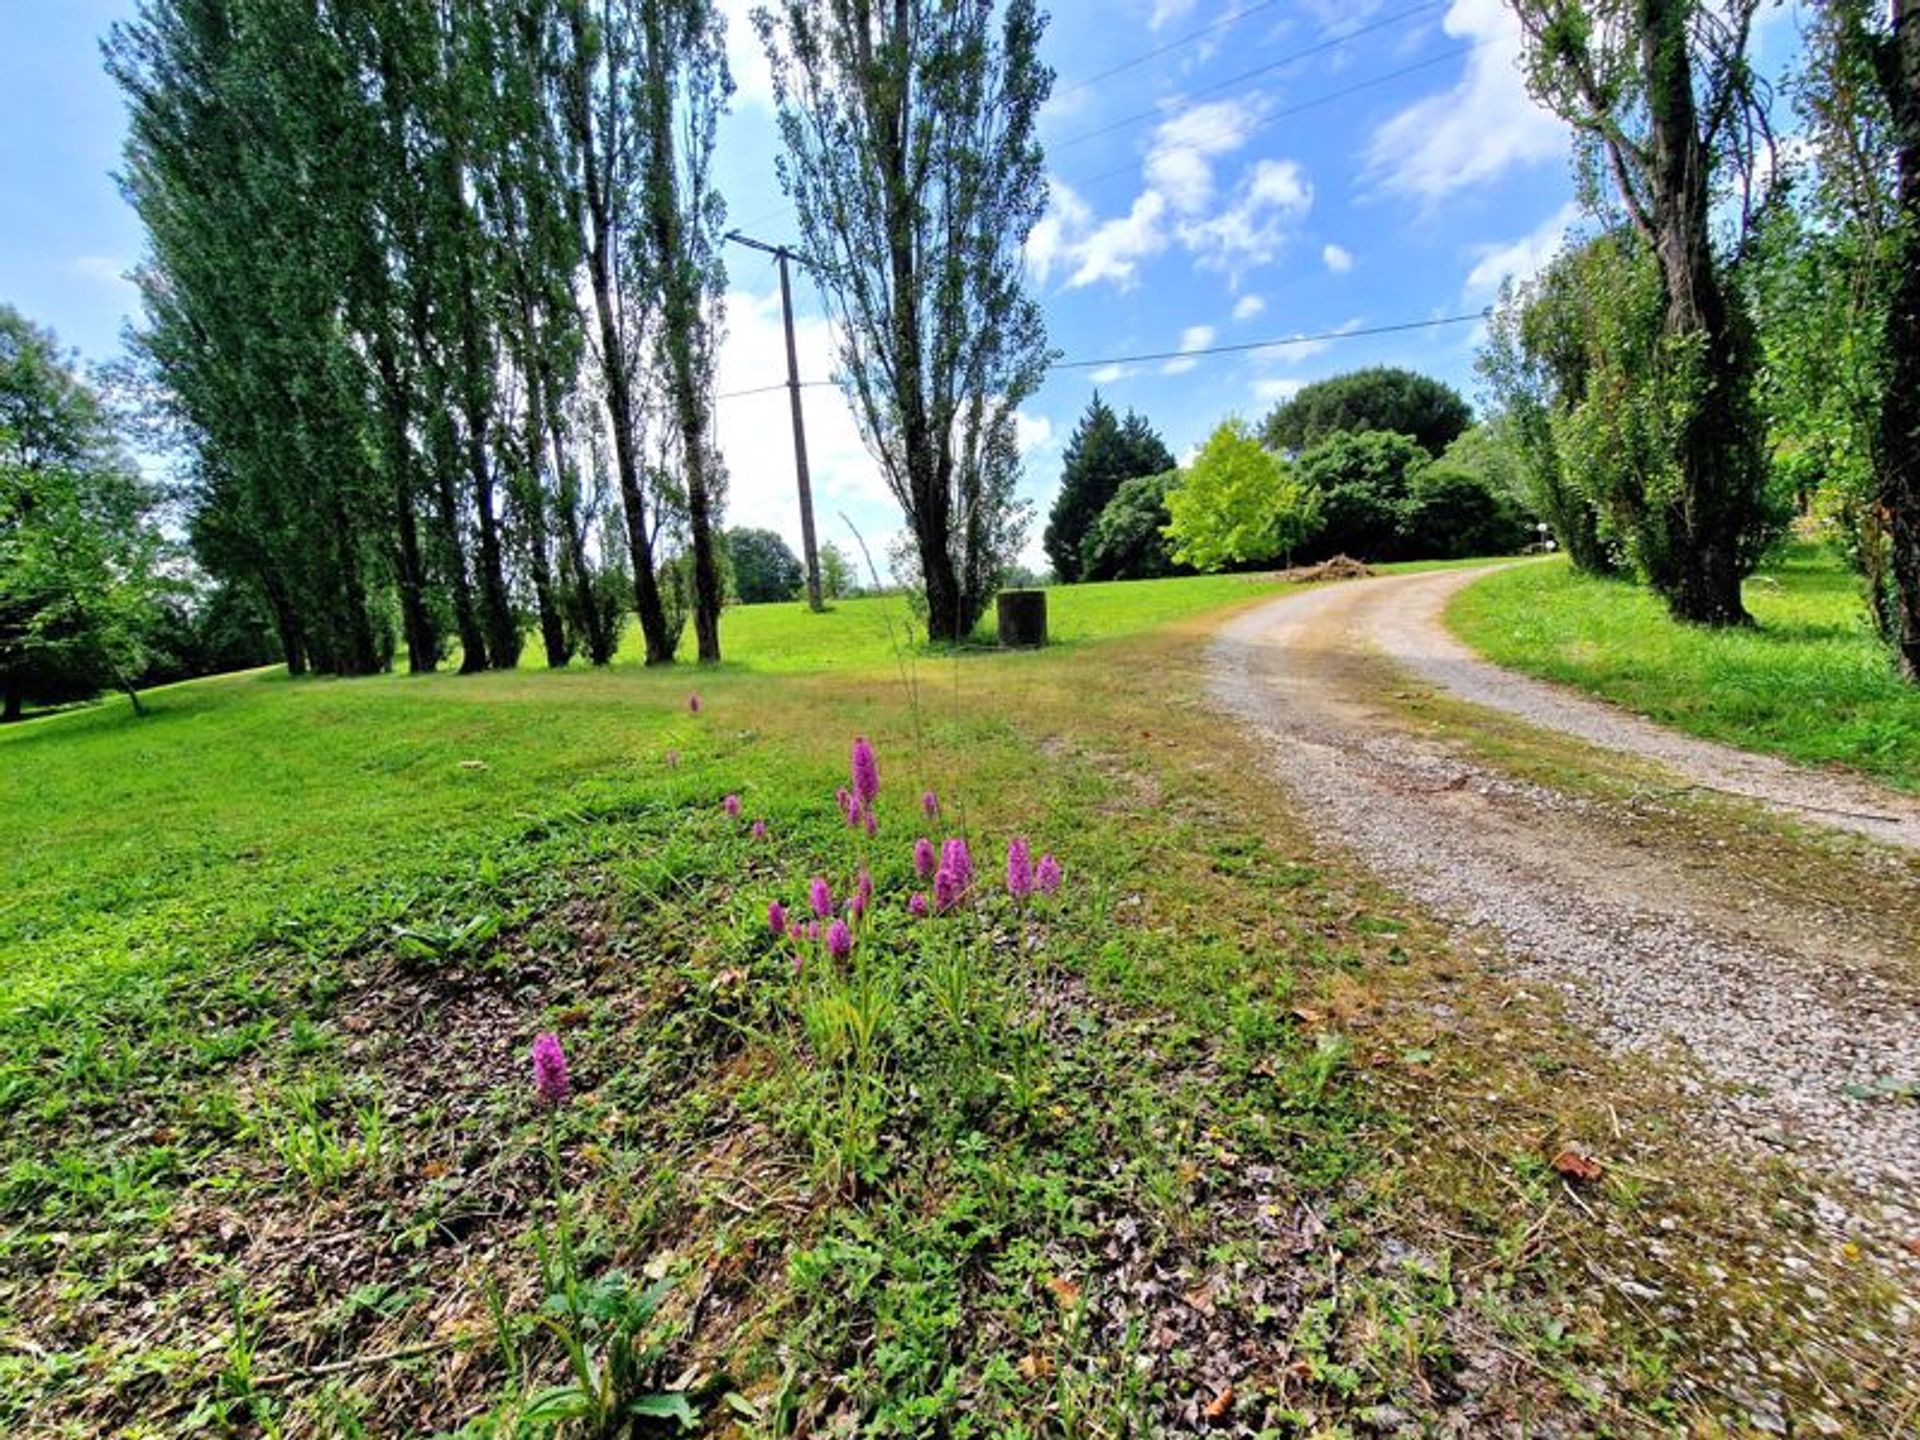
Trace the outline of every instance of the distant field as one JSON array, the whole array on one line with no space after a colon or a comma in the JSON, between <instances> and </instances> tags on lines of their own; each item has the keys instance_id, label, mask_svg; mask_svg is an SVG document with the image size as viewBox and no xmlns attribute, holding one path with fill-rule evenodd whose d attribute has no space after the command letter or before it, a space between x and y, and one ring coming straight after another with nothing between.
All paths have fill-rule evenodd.
<instances>
[{"instance_id":1,"label":"distant field","mask_svg":"<svg viewBox=\"0 0 1920 1440\"><path fill-rule=\"evenodd\" d=\"M1744 597L1759 626L1747 631L1717 632L1677 625L1652 593L1628 582L1590 579L1557 562L1502 569L1462 591L1449 608L1448 621L1461 637L1499 663L1551 680L1571 684L1687 732L1812 763L1850 766L1906 789L1920 789L1920 692L1901 683L1870 629L1855 577L1824 547L1797 544L1747 582Z\"/></svg>"}]
</instances>

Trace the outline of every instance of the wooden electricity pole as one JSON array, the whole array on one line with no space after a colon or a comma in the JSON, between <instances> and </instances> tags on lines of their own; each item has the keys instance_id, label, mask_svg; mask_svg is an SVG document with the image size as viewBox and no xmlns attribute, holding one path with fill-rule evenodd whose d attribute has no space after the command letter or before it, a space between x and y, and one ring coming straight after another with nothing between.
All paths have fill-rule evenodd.
<instances>
[{"instance_id":1,"label":"wooden electricity pole","mask_svg":"<svg viewBox=\"0 0 1920 1440\"><path fill-rule=\"evenodd\" d=\"M725 238L737 244L775 256L778 262L785 337L788 380L808 603L811 610L818 612L824 607L805 436L788 265L790 258L800 258L785 246L773 245L747 237L737 231L730 231Z\"/></svg>"}]
</instances>

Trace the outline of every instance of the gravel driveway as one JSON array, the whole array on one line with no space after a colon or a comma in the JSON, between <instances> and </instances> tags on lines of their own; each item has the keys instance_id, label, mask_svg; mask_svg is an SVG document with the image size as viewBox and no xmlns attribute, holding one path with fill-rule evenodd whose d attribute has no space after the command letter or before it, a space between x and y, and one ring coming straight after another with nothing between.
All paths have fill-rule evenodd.
<instances>
[{"instance_id":1,"label":"gravel driveway","mask_svg":"<svg viewBox=\"0 0 1920 1440\"><path fill-rule=\"evenodd\" d=\"M1396 885L1463 928L1496 934L1519 976L1553 982L1569 997L1569 1013L1616 1049L1677 1056L1697 1080L1705 1124L1724 1139L1792 1155L1810 1170L1846 1181L1838 1228L1862 1227L1893 1243L1920 1233L1920 1104L1901 1088L1920 1083L1920 872L1904 849L1920 850L1920 804L1867 785L1676 735L1619 710L1501 670L1475 658L1440 623L1446 599L1480 572L1452 571L1347 582L1284 597L1238 616L1220 631L1209 655L1215 698L1267 738L1271 767L1312 819ZM1702 848L1599 799L1522 780L1475 757L1442 727L1421 727L1398 701L1419 681L1668 772L1676 791L1695 785L1746 797L1807 823L1869 836L1889 847L1833 862L1871 867L1895 906L1835 906L1785 887L1755 889L1752 861L1781 836L1764 815L1719 817L1739 837ZM1609 753L1595 753L1593 771L1608 774Z\"/></svg>"}]
</instances>

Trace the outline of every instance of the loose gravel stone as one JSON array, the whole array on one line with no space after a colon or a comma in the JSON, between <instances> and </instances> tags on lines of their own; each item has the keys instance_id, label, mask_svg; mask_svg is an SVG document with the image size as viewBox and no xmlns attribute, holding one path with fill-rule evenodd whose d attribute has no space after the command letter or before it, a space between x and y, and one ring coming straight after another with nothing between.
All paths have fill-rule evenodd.
<instances>
[{"instance_id":1,"label":"loose gravel stone","mask_svg":"<svg viewBox=\"0 0 1920 1440\"><path fill-rule=\"evenodd\" d=\"M1714 1138L1791 1156L1811 1173L1835 1176L1852 1192L1830 1212L1834 1234L1869 1236L1884 1255L1920 1225L1920 1105L1899 1088L1920 1077L1920 989L1892 978L1911 973L1912 953L1862 955L1863 937L1850 929L1843 946L1815 905L1783 900L1757 918L1737 881L1748 842L1672 855L1661 837L1630 832L1608 807L1501 774L1433 734L1413 735L1380 698L1378 656L1473 701L1674 771L1677 776L1894 845L1920 847L1920 804L1873 788L1694 740L1478 661L1443 630L1444 602L1474 571L1355 581L1286 597L1230 620L1210 651L1215 698L1269 738L1270 766L1325 832L1467 934L1492 931L1504 940L1508 968L1524 981L1550 980L1573 999L1572 1011L1616 1050L1679 1058L1699 1072L1703 1123ZM1756 828L1751 845L1776 843Z\"/></svg>"}]
</instances>

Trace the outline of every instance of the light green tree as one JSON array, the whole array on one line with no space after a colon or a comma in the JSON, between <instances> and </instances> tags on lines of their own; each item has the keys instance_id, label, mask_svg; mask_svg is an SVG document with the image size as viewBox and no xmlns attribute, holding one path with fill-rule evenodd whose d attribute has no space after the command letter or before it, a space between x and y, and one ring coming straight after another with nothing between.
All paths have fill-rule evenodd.
<instances>
[{"instance_id":1,"label":"light green tree","mask_svg":"<svg viewBox=\"0 0 1920 1440\"><path fill-rule=\"evenodd\" d=\"M1169 519L1164 532L1173 543L1173 560L1202 571L1217 571L1237 565L1263 563L1292 550L1312 536L1319 524L1317 505L1286 464L1263 447L1237 416L1220 424L1178 484L1167 492Z\"/></svg>"}]
</instances>

